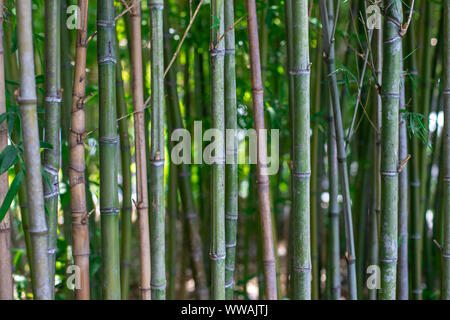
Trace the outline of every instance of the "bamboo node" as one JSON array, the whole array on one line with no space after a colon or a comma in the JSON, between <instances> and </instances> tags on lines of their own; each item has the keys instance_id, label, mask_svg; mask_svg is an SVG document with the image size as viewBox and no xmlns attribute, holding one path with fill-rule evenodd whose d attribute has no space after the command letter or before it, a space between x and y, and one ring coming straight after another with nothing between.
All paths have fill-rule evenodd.
<instances>
[{"instance_id":1,"label":"bamboo node","mask_svg":"<svg viewBox=\"0 0 450 320\"><path fill-rule=\"evenodd\" d=\"M97 27L111 28L115 27L115 20L97 20L97 24L96 22Z\"/></svg>"},{"instance_id":2,"label":"bamboo node","mask_svg":"<svg viewBox=\"0 0 450 320\"><path fill-rule=\"evenodd\" d=\"M112 208L101 208L100 211L101 215L105 215L106 216L110 215L113 216L117 216L119 213L119 208L114 207Z\"/></svg>"},{"instance_id":3,"label":"bamboo node","mask_svg":"<svg viewBox=\"0 0 450 320\"><path fill-rule=\"evenodd\" d=\"M234 272L235 270L235 268L231 266L231 267L226 265L225 268L227 270L231 272Z\"/></svg>"},{"instance_id":4,"label":"bamboo node","mask_svg":"<svg viewBox=\"0 0 450 320\"><path fill-rule=\"evenodd\" d=\"M117 62L117 61L114 57L110 56L105 56L103 57L98 57L98 64L101 65L99 64L104 64L110 62L113 64L116 64Z\"/></svg>"},{"instance_id":5,"label":"bamboo node","mask_svg":"<svg viewBox=\"0 0 450 320\"><path fill-rule=\"evenodd\" d=\"M213 57L218 56L220 57L225 55L225 50L223 49L212 47L214 48L210 48L210 56Z\"/></svg>"},{"instance_id":6,"label":"bamboo node","mask_svg":"<svg viewBox=\"0 0 450 320\"><path fill-rule=\"evenodd\" d=\"M233 278L230 282L225 283L225 288L232 288L234 283L234 282Z\"/></svg>"},{"instance_id":7,"label":"bamboo node","mask_svg":"<svg viewBox=\"0 0 450 320\"><path fill-rule=\"evenodd\" d=\"M225 246L227 248L232 248L236 247L236 241L231 243L226 243Z\"/></svg>"},{"instance_id":8,"label":"bamboo node","mask_svg":"<svg viewBox=\"0 0 450 320\"><path fill-rule=\"evenodd\" d=\"M299 273L303 273L301 274L307 273L311 271L311 266L294 266L294 270Z\"/></svg>"},{"instance_id":9,"label":"bamboo node","mask_svg":"<svg viewBox=\"0 0 450 320\"><path fill-rule=\"evenodd\" d=\"M208 254L210 255L210 259L214 261L224 260L226 256L225 254L217 255L219 254L213 253Z\"/></svg>"},{"instance_id":10,"label":"bamboo node","mask_svg":"<svg viewBox=\"0 0 450 320\"><path fill-rule=\"evenodd\" d=\"M226 213L225 218L229 220L238 220L238 214L236 213Z\"/></svg>"},{"instance_id":11,"label":"bamboo node","mask_svg":"<svg viewBox=\"0 0 450 320\"><path fill-rule=\"evenodd\" d=\"M151 289L154 290L164 290L166 287L166 282L162 283L164 284L151 284Z\"/></svg>"},{"instance_id":12,"label":"bamboo node","mask_svg":"<svg viewBox=\"0 0 450 320\"><path fill-rule=\"evenodd\" d=\"M396 177L398 175L398 171L382 171L380 172L381 176L390 177Z\"/></svg>"},{"instance_id":13,"label":"bamboo node","mask_svg":"<svg viewBox=\"0 0 450 320\"><path fill-rule=\"evenodd\" d=\"M58 96L46 96L44 99L45 102L54 103L61 103L62 99L63 98L59 96L59 93Z\"/></svg>"},{"instance_id":14,"label":"bamboo node","mask_svg":"<svg viewBox=\"0 0 450 320\"><path fill-rule=\"evenodd\" d=\"M397 258L393 258L391 259L380 259L380 263L385 264L393 264L397 263Z\"/></svg>"},{"instance_id":15,"label":"bamboo node","mask_svg":"<svg viewBox=\"0 0 450 320\"><path fill-rule=\"evenodd\" d=\"M59 188L57 187L58 188L54 191L50 193L45 193L44 195L44 199L49 199L59 195L60 191L59 193Z\"/></svg>"},{"instance_id":16,"label":"bamboo node","mask_svg":"<svg viewBox=\"0 0 450 320\"><path fill-rule=\"evenodd\" d=\"M116 135L115 137L109 137L103 136L98 139L99 143L110 144L117 144L119 141L119 136Z\"/></svg>"},{"instance_id":17,"label":"bamboo node","mask_svg":"<svg viewBox=\"0 0 450 320\"><path fill-rule=\"evenodd\" d=\"M311 177L311 172L304 172L292 171L292 176L298 178L302 179L306 179Z\"/></svg>"}]
</instances>

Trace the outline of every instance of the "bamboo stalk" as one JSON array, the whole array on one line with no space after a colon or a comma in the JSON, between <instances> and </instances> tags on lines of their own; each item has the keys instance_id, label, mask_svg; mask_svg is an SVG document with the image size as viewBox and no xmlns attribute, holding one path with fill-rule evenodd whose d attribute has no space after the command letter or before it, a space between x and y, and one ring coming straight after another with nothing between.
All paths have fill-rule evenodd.
<instances>
[{"instance_id":1,"label":"bamboo stalk","mask_svg":"<svg viewBox=\"0 0 450 320\"><path fill-rule=\"evenodd\" d=\"M334 39L330 38L330 34L332 29L329 22L334 20L332 1L328 1L328 10L326 0L320 0L320 8L323 27L324 46L325 48L324 53L330 85L335 125L339 174L341 190L343 196L344 210L344 220L346 244L346 254L349 282L349 298L353 300L357 299L356 269L355 265L356 259L353 230L352 214L351 201L349 187L349 181L346 157L344 134L339 93L337 85L337 80L335 72L334 54Z\"/></svg>"},{"instance_id":2,"label":"bamboo stalk","mask_svg":"<svg viewBox=\"0 0 450 320\"><path fill-rule=\"evenodd\" d=\"M48 232L48 245L49 265L50 271L49 276L53 299L54 297L56 252L58 206L59 184L60 154L61 154L60 133L60 128L61 118L60 105L61 101L60 92L60 21L60 1L56 0L45 1L45 100L45 126L44 130L45 134L44 140L53 147L50 149L45 149L44 154L43 168L47 175L49 182L44 184L44 194L45 204L48 214L47 218Z\"/></svg>"},{"instance_id":3,"label":"bamboo stalk","mask_svg":"<svg viewBox=\"0 0 450 320\"><path fill-rule=\"evenodd\" d=\"M444 195L445 200L444 209L442 213L444 216L444 241L442 249L442 277L441 298L443 299L450 300L450 159L450 127L449 123L450 115L450 35L450 2L445 0L444 5L444 61L443 65L444 81L444 132L443 130L444 138L444 188L445 192Z\"/></svg>"},{"instance_id":4,"label":"bamboo stalk","mask_svg":"<svg viewBox=\"0 0 450 320\"><path fill-rule=\"evenodd\" d=\"M226 156L228 160L225 169L225 233L226 239L225 245L226 249L225 272L225 287L227 299L233 299L234 295L234 275L236 255L237 226L238 214L238 182L237 145L236 136L232 135L231 141L227 141ZM234 7L233 0L225 0L225 29L229 30L225 36L225 129L237 130L237 113L236 90L235 57L235 34L233 26L234 22Z\"/></svg>"},{"instance_id":5,"label":"bamboo stalk","mask_svg":"<svg viewBox=\"0 0 450 320\"><path fill-rule=\"evenodd\" d=\"M116 70L116 92L117 116L119 129L120 143L120 152L122 175L122 204L120 221L121 223L121 236L120 259L120 268L121 296L122 300L126 300L129 294L130 286L131 252L132 226L132 202L131 169L130 167L132 162L131 155L130 139L128 133L128 126L127 107L124 94L124 83L122 77L122 67L120 61L118 42L116 38L116 47L117 57Z\"/></svg>"},{"instance_id":6,"label":"bamboo stalk","mask_svg":"<svg viewBox=\"0 0 450 320\"><path fill-rule=\"evenodd\" d=\"M85 156L85 148L84 141L86 132L85 127L85 111L86 73L87 35L87 28L88 0L79 0L78 5L80 9L80 27L77 31L75 69L74 73L72 105L71 115L69 148L70 152L69 177L71 198L72 236L74 264L80 267L80 288L75 288L75 299L80 300L90 300L89 269L89 221L86 200L85 171L86 171Z\"/></svg>"},{"instance_id":7,"label":"bamboo stalk","mask_svg":"<svg viewBox=\"0 0 450 320\"><path fill-rule=\"evenodd\" d=\"M170 162L169 177L168 202L167 208L168 222L168 281L167 298L170 300L176 300L177 269L177 242L178 238L177 229L178 207L177 176L177 169L174 163Z\"/></svg>"},{"instance_id":8,"label":"bamboo stalk","mask_svg":"<svg viewBox=\"0 0 450 320\"><path fill-rule=\"evenodd\" d=\"M163 12L164 4L162 0L149 0L149 6L151 14L151 97L152 104L151 115L151 128L150 175L151 214L150 218L151 238L151 279L152 299L160 300L164 300L166 295L165 290L166 286L165 263L165 238L164 215L165 211L164 206L164 134L164 85L163 81L164 67L163 44Z\"/></svg>"},{"instance_id":9,"label":"bamboo stalk","mask_svg":"<svg viewBox=\"0 0 450 320\"><path fill-rule=\"evenodd\" d=\"M195 284L197 297L201 300L207 300L209 296L206 274L203 255L203 246L200 234L200 222L194 200L190 169L188 165L182 163L177 168L178 186L180 194L184 215L183 219L185 219L187 226L190 253L192 262L192 268ZM169 121L172 130L184 128L180 108L177 91L176 72L174 68L170 68L167 74L167 79L165 83L167 95L166 102L168 107ZM168 26L167 11L165 11L166 18L164 19L165 47L164 53L166 67L172 55L172 48L170 42Z\"/></svg>"},{"instance_id":10,"label":"bamboo stalk","mask_svg":"<svg viewBox=\"0 0 450 320\"><path fill-rule=\"evenodd\" d=\"M0 223L0 300L13 300L13 295L12 263L11 248L11 232L10 215L8 211ZM3 11L4 1L0 0L0 114L4 114L6 110L5 83L4 65L3 30ZM0 203L2 203L8 191L9 186L8 171L7 171L0 176ZM8 130L6 122L0 125L0 152L3 152L4 148L8 145Z\"/></svg>"},{"instance_id":11,"label":"bamboo stalk","mask_svg":"<svg viewBox=\"0 0 450 320\"><path fill-rule=\"evenodd\" d=\"M137 188L137 206L139 228L140 268L140 290L142 300L150 300L151 296L150 278L151 274L150 265L150 242L148 212L148 200L147 177L144 112L143 83L142 57L141 34L141 15L140 0L135 0L129 5L134 6L130 11L131 41L132 93L134 105L134 113L135 145L136 172ZM159 93L152 90L152 96ZM159 106L153 104L153 110ZM156 239L160 239L160 234L158 234ZM153 273L157 271L152 268ZM161 265L154 265L161 268ZM155 62L151 62L153 67ZM152 68L153 72L157 68ZM154 123L152 120L152 128ZM151 249L152 252L156 249ZM155 143L153 139L152 144Z\"/></svg>"},{"instance_id":12,"label":"bamboo stalk","mask_svg":"<svg viewBox=\"0 0 450 320\"><path fill-rule=\"evenodd\" d=\"M399 34L402 23L402 4L400 0L394 0L389 7L385 7L384 32L383 69L382 89L381 93L382 103L381 158L381 194L382 198L380 222L380 250L381 282L380 299L389 300L396 298L396 270L398 245L397 241L398 209L398 173L397 169L399 161L398 156L399 132L399 105L402 52L401 48L402 42Z\"/></svg>"},{"instance_id":13,"label":"bamboo stalk","mask_svg":"<svg viewBox=\"0 0 450 320\"><path fill-rule=\"evenodd\" d=\"M277 300L276 272L275 253L272 232L272 223L270 207L269 190L269 182L267 170L267 143L264 139L264 135L262 131L264 126L263 89L262 85L259 46L257 21L255 0L246 0L247 22L247 27L249 43L251 81L252 91L254 126L257 133L258 158L257 165L257 177L259 208L262 235L265 288L266 298L270 300ZM309 189L305 192L309 197Z\"/></svg>"},{"instance_id":14,"label":"bamboo stalk","mask_svg":"<svg viewBox=\"0 0 450 320\"><path fill-rule=\"evenodd\" d=\"M48 231L45 218L43 186L41 171L40 146L36 107L36 86L35 81L33 43L32 22L32 7L31 0L25 0L16 2L17 17L17 34L20 69L20 94L18 98L22 120L22 129L24 148L24 155L26 168L27 196L30 199L29 204L30 235L32 244L32 261L33 269L32 278L34 298L40 300L48 300L52 298L52 292L49 279L49 267L47 249L47 239Z\"/></svg>"},{"instance_id":15,"label":"bamboo stalk","mask_svg":"<svg viewBox=\"0 0 450 320\"><path fill-rule=\"evenodd\" d=\"M100 201L102 248L103 299L114 300L120 299L120 272L119 249L119 220L117 170L117 142L118 144L116 113L116 98L115 73L116 55L114 43L115 39L114 29L115 25L114 16L115 15L113 2L108 0L99 0L97 4L97 41L99 85L99 127L100 181Z\"/></svg>"}]
</instances>

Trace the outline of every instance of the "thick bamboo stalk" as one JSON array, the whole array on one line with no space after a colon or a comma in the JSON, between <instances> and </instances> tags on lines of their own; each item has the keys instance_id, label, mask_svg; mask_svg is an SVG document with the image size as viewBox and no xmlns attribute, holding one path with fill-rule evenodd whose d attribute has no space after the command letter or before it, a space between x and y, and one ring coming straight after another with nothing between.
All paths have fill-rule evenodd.
<instances>
[{"instance_id":1,"label":"thick bamboo stalk","mask_svg":"<svg viewBox=\"0 0 450 320\"><path fill-rule=\"evenodd\" d=\"M72 99L72 87L73 81L71 52L72 44L70 33L67 27L67 14L68 0L60 0L61 3L60 26L61 68L61 85L63 90L62 94L61 111L61 132L62 150L69 149L70 130ZM72 243L71 210L69 200L66 205L62 206L64 219L63 231L65 240L70 244ZM69 161L62 161L62 167L63 181L67 183L69 180Z\"/></svg>"},{"instance_id":2,"label":"thick bamboo stalk","mask_svg":"<svg viewBox=\"0 0 450 320\"><path fill-rule=\"evenodd\" d=\"M442 245L442 275L441 298L443 299L450 300L450 159L450 104L450 1L444 1L444 61L443 65L444 81L444 133L444 170L443 174L444 178L444 193L443 195L445 204L442 213L444 216L443 223L444 231L444 241Z\"/></svg>"},{"instance_id":3,"label":"thick bamboo stalk","mask_svg":"<svg viewBox=\"0 0 450 320\"><path fill-rule=\"evenodd\" d=\"M167 298L170 300L176 300L177 271L177 247L178 233L177 228L178 210L177 169L174 163L171 161L169 172L168 203L167 205L168 225L168 279Z\"/></svg>"},{"instance_id":4,"label":"thick bamboo stalk","mask_svg":"<svg viewBox=\"0 0 450 320\"><path fill-rule=\"evenodd\" d=\"M310 71L308 21L308 0L292 0L292 19L300 23L293 23L293 40L292 44L293 50L293 60L290 72L293 76L294 88L293 123L293 163L292 167L293 201L292 207L293 221L293 274L292 279L293 299L311 300L311 272L310 205L310 178L311 174L310 153Z\"/></svg>"},{"instance_id":5,"label":"thick bamboo stalk","mask_svg":"<svg viewBox=\"0 0 450 320\"><path fill-rule=\"evenodd\" d=\"M115 38L114 3L108 0L99 0L97 4L97 41L99 85L99 127L100 181L100 206L101 220L102 252L103 298L109 300L120 300L120 272L119 249L119 218L117 172L117 142L118 144L116 113L116 96L115 73L116 55L114 42Z\"/></svg>"},{"instance_id":6,"label":"thick bamboo stalk","mask_svg":"<svg viewBox=\"0 0 450 320\"><path fill-rule=\"evenodd\" d=\"M134 0L129 4L133 7L130 12L131 39L132 94L133 98L134 108L135 149L137 192L137 201L136 205L138 216L139 229L140 277L140 287L141 299L150 301L151 295L150 278L151 274L150 265L150 241L148 211L148 196L145 136L144 109L143 86L142 54L141 37L141 15L140 0ZM160 106L154 104L151 112ZM152 96L159 93L152 90ZM161 154L165 153L162 149ZM153 68L152 77L155 68Z\"/></svg>"},{"instance_id":7,"label":"thick bamboo stalk","mask_svg":"<svg viewBox=\"0 0 450 320\"><path fill-rule=\"evenodd\" d=\"M277 300L276 272L275 251L273 242L272 229L272 224L269 194L269 182L267 168L267 141L265 141L263 132L264 128L263 90L261 76L260 56L259 49L258 30L255 0L246 0L247 22L247 28L249 43L250 67L253 107L254 127L257 133L257 147L258 151L257 168L257 177L258 193L259 209L261 225L263 251L264 273L266 298L270 300ZM309 197L309 188L305 192L307 197ZM308 220L309 218L309 207L308 209Z\"/></svg>"},{"instance_id":8,"label":"thick bamboo stalk","mask_svg":"<svg viewBox=\"0 0 450 320\"><path fill-rule=\"evenodd\" d=\"M47 249L47 238L48 232L45 215L43 187L41 171L40 144L36 108L36 91L33 46L32 17L32 7L31 0L25 0L16 2L17 17L17 34L20 69L20 92L18 98L22 120L22 129L26 170L27 192L29 203L30 236L32 241L32 261L33 269L32 278L34 298L41 300L47 300L52 298L52 292L49 279L49 267Z\"/></svg>"},{"instance_id":9,"label":"thick bamboo stalk","mask_svg":"<svg viewBox=\"0 0 450 320\"><path fill-rule=\"evenodd\" d=\"M339 175L344 207L344 219L346 246L346 257L348 270L349 286L349 298L353 300L357 299L356 269L355 265L356 259L353 230L352 214L351 201L349 187L349 181L345 147L344 134L339 93L337 85L337 80L335 72L334 54L334 39L330 39L332 28L329 21L334 21L334 16L333 12L332 1L328 1L328 8L325 0L320 0L320 8L323 27L323 35L325 51L324 56L328 68L327 70L329 77L334 117L338 161Z\"/></svg>"},{"instance_id":10,"label":"thick bamboo stalk","mask_svg":"<svg viewBox=\"0 0 450 320\"><path fill-rule=\"evenodd\" d=\"M80 29L77 30L75 71L74 73L72 105L71 115L69 148L70 152L69 179L71 197L72 237L74 264L80 268L80 288L75 288L75 299L80 300L90 300L89 271L89 223L86 200L85 173L86 169L85 160L85 147L84 143L85 133L85 111L86 73L87 33L87 24L88 0L79 0L78 5L80 9Z\"/></svg>"},{"instance_id":11,"label":"thick bamboo stalk","mask_svg":"<svg viewBox=\"0 0 450 320\"><path fill-rule=\"evenodd\" d=\"M149 0L149 6L151 14L151 106L151 148L149 157L150 159L150 192L151 214L150 218L151 238L151 285L152 299L161 300L165 299L166 278L165 271L165 226L164 212L165 214L164 201L164 158L165 154L164 145L164 116L165 112L164 103L164 84L163 80L164 68L163 41L163 12L164 4L162 0Z\"/></svg>"},{"instance_id":12,"label":"thick bamboo stalk","mask_svg":"<svg viewBox=\"0 0 450 320\"><path fill-rule=\"evenodd\" d=\"M122 204L120 220L121 224L120 270L121 292L121 300L127 300L130 288L131 251L132 225L132 201L131 172L131 165L132 161L131 156L130 139L128 133L128 113L127 106L125 101L124 84L122 76L122 67L120 62L118 42L116 38L116 50L117 54L116 73L116 90L117 116L119 129L120 145L120 152L122 175Z\"/></svg>"},{"instance_id":13,"label":"thick bamboo stalk","mask_svg":"<svg viewBox=\"0 0 450 320\"><path fill-rule=\"evenodd\" d=\"M409 288L409 281L408 272L409 268L408 263L408 220L409 216L408 199L408 164L406 163L400 170L399 176L398 211L398 237L399 241L398 248L398 264L397 271L398 275L397 280L397 296L399 300L408 300ZM406 121L404 117L401 117L399 123L399 162L401 162L407 158L408 153ZM399 110L405 110L405 82L403 68L403 63L400 64L402 65L401 72Z\"/></svg>"},{"instance_id":14,"label":"thick bamboo stalk","mask_svg":"<svg viewBox=\"0 0 450 320\"><path fill-rule=\"evenodd\" d=\"M234 275L236 255L237 226L238 214L238 182L237 145L236 136L232 135L232 141L227 141L226 156L228 160L225 169L225 232L226 240L225 281L226 299L233 299L234 295ZM237 112L236 89L235 58L235 39L234 28L229 29L234 23L234 7L233 0L225 0L225 29L229 30L225 36L225 129L237 130Z\"/></svg>"},{"instance_id":15,"label":"thick bamboo stalk","mask_svg":"<svg viewBox=\"0 0 450 320\"><path fill-rule=\"evenodd\" d=\"M398 169L399 159L398 155L399 133L399 106L402 51L402 40L399 34L402 23L402 4L400 0L394 0L389 6L385 7L384 32L383 71L383 75L381 92L382 104L381 155L381 194L382 198L380 222L380 249L381 283L380 298L384 300L396 299L396 292L397 243L398 237L397 231L398 217Z\"/></svg>"},{"instance_id":16,"label":"thick bamboo stalk","mask_svg":"<svg viewBox=\"0 0 450 320\"><path fill-rule=\"evenodd\" d=\"M225 242L225 147L223 141L218 143L215 152L215 158L212 165L211 194L211 238L210 249L212 289L212 299L219 300L225 299L225 257L226 255ZM211 26L210 62L211 96L211 128L216 130L224 138L225 134L224 73L224 66L225 44L224 39L219 39L225 31L224 26L224 0L213 0L211 3Z\"/></svg>"},{"instance_id":17,"label":"thick bamboo stalk","mask_svg":"<svg viewBox=\"0 0 450 320\"><path fill-rule=\"evenodd\" d=\"M0 300L13 300L12 262L11 249L11 234L10 215L8 211L0 223ZM6 110L5 83L4 61L3 34L3 9L4 1L0 0L0 114L4 114ZM8 191L9 186L8 171L7 171L0 176L0 203L2 203ZM0 125L0 151L1 153L8 144L8 130L6 122Z\"/></svg>"},{"instance_id":18,"label":"thick bamboo stalk","mask_svg":"<svg viewBox=\"0 0 450 320\"><path fill-rule=\"evenodd\" d=\"M54 298L55 273L57 229L59 185L59 177L61 146L60 141L60 130L61 118L60 105L61 101L60 92L60 8L60 0L50 0L45 2L45 100L45 124L44 131L45 133L44 140L53 147L44 150L44 155L43 166L48 178L48 183L44 183L44 193L45 205L47 209L48 241L49 268L50 270L49 277L52 290L52 297Z\"/></svg>"},{"instance_id":19,"label":"thick bamboo stalk","mask_svg":"<svg viewBox=\"0 0 450 320\"><path fill-rule=\"evenodd\" d=\"M192 267L196 290L196 296L201 300L207 300L209 297L203 254L203 246L200 234L200 222L194 200L190 169L188 165L182 163L177 167L178 187L184 213L184 218L187 224L187 229L188 234L190 254L192 262ZM166 100L168 111L170 127L174 130L184 128L180 108L177 91L176 73L174 66L168 71L165 83L167 95ZM172 48L170 42L167 17L164 19L165 47L164 53L165 55L165 64L168 65L172 56ZM164 13L167 15L167 11Z\"/></svg>"}]
</instances>

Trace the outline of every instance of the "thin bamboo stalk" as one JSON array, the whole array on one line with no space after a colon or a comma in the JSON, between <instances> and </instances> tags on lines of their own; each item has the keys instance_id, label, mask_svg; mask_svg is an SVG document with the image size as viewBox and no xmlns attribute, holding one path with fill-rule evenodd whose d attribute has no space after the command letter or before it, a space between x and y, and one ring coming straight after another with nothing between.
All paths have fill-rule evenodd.
<instances>
[{"instance_id":1,"label":"thin bamboo stalk","mask_svg":"<svg viewBox=\"0 0 450 320\"><path fill-rule=\"evenodd\" d=\"M120 143L120 152L122 175L122 204L120 221L121 223L121 236L120 259L120 268L121 296L122 300L126 300L129 294L130 286L131 253L132 225L132 201L131 172L131 165L132 161L131 156L130 139L128 133L128 117L126 116L128 112L124 92L124 84L122 76L122 69L119 52L118 41L116 41L117 62L116 65L116 92L117 116L119 129Z\"/></svg>"},{"instance_id":2,"label":"thin bamboo stalk","mask_svg":"<svg viewBox=\"0 0 450 320\"><path fill-rule=\"evenodd\" d=\"M114 22L115 11L113 2L108 0L99 0L97 4L97 40L99 87L99 127L100 181L100 206L101 220L102 252L103 298L107 300L119 300L121 295L120 286L119 229L118 187L117 180L117 142L118 144L116 113L116 103L115 66L116 62Z\"/></svg>"},{"instance_id":3,"label":"thin bamboo stalk","mask_svg":"<svg viewBox=\"0 0 450 320\"><path fill-rule=\"evenodd\" d=\"M169 177L168 202L167 208L168 222L168 281L167 298L170 300L176 300L177 269L177 247L178 233L177 229L178 207L177 174L177 169L174 163L170 162Z\"/></svg>"},{"instance_id":4,"label":"thin bamboo stalk","mask_svg":"<svg viewBox=\"0 0 450 320\"><path fill-rule=\"evenodd\" d=\"M389 6L385 7L384 33L383 69L382 90L381 94L382 102L381 159L381 194L382 198L380 222L380 248L381 282L380 298L384 300L396 299L396 274L398 247L397 239L398 213L398 169L399 119L399 106L402 51L402 40L399 34L402 23L402 4L400 0L394 0Z\"/></svg>"},{"instance_id":5,"label":"thin bamboo stalk","mask_svg":"<svg viewBox=\"0 0 450 320\"><path fill-rule=\"evenodd\" d=\"M52 291L52 297L54 298L55 273L57 229L59 185L59 177L61 146L60 145L60 130L61 118L60 105L61 101L60 92L60 8L60 1L56 0L50 0L45 2L45 97L45 135L44 140L53 147L44 150L44 155L43 168L47 175L48 179L48 183L44 183L44 194L45 204L48 214L47 218L48 232L48 250L50 274L49 272L50 284Z\"/></svg>"},{"instance_id":6,"label":"thin bamboo stalk","mask_svg":"<svg viewBox=\"0 0 450 320\"><path fill-rule=\"evenodd\" d=\"M148 4L151 14L151 102L152 106L151 113L151 129L150 172L150 192L151 214L150 218L151 238L151 279L152 299L160 300L164 300L166 295L165 254L165 249L164 192L164 126L164 84L163 80L164 68L163 41L163 12L164 4L162 0L149 0Z\"/></svg>"},{"instance_id":7,"label":"thin bamboo stalk","mask_svg":"<svg viewBox=\"0 0 450 320\"><path fill-rule=\"evenodd\" d=\"M0 223L0 294L0 300L13 300L12 262L11 249L11 232L10 215L8 211ZM0 0L0 114L4 114L6 110L5 84L4 63L3 32L3 9L4 1ZM8 171L7 171L0 176L0 203L2 203L8 191L9 186ZM8 144L8 130L6 122L0 125L0 151L1 153Z\"/></svg>"},{"instance_id":8,"label":"thin bamboo stalk","mask_svg":"<svg viewBox=\"0 0 450 320\"><path fill-rule=\"evenodd\" d=\"M86 171L84 137L85 139L85 111L86 73L87 36L87 24L88 0L79 0L78 5L80 9L80 27L77 31L75 68L73 84L73 91L70 130L70 137L69 146L70 154L69 177L71 198L72 236L74 264L80 268L80 288L75 288L75 299L80 300L90 300L89 269L89 221L86 200L85 171Z\"/></svg>"},{"instance_id":9,"label":"thin bamboo stalk","mask_svg":"<svg viewBox=\"0 0 450 320\"><path fill-rule=\"evenodd\" d=\"M445 21L444 28L444 61L443 65L444 81L444 145L444 185L445 191L444 195L445 201L444 209L442 212L444 216L444 240L442 250L442 277L441 298L443 299L450 300L450 159L450 125L449 121L450 117L450 37L450 1L444 1L444 17Z\"/></svg>"},{"instance_id":10,"label":"thin bamboo stalk","mask_svg":"<svg viewBox=\"0 0 450 320\"><path fill-rule=\"evenodd\" d=\"M335 129L337 148L338 152L337 156L341 189L343 197L344 209L344 220L346 244L346 256L348 272L349 294L349 298L353 300L357 299L356 266L355 267L356 257L353 230L351 200L350 196L348 170L346 160L346 156L343 126L339 93L337 85L337 80L335 72L334 54L334 39L330 39L332 27L329 22L334 20L332 1L328 1L328 10L326 0L320 0L320 8L323 27L324 47L325 47L324 56L328 68L327 70L330 83L330 86L334 116Z\"/></svg>"},{"instance_id":11,"label":"thin bamboo stalk","mask_svg":"<svg viewBox=\"0 0 450 320\"><path fill-rule=\"evenodd\" d=\"M255 0L246 0L247 22L247 28L249 43L251 81L252 91L254 125L257 136L258 155L257 164L257 177L258 193L259 209L261 225L263 251L264 273L266 298L270 300L277 300L276 272L275 252L272 231L272 224L269 194L269 182L267 168L267 141L265 141L263 132L264 128L263 90L261 76L260 56L259 49L258 30ZM309 189L305 192L309 197Z\"/></svg>"},{"instance_id":12,"label":"thin bamboo stalk","mask_svg":"<svg viewBox=\"0 0 450 320\"><path fill-rule=\"evenodd\" d=\"M47 239L48 231L45 216L43 187L41 171L40 144L36 108L36 91L33 46L32 17L32 7L31 0L25 0L16 2L17 17L17 34L20 69L20 93L18 97L22 122L22 129L26 170L27 192L29 203L30 236L32 241L32 261L33 269L32 278L34 298L40 300L48 300L52 298L52 292L49 279L49 267L47 249Z\"/></svg>"},{"instance_id":13,"label":"thin bamboo stalk","mask_svg":"<svg viewBox=\"0 0 450 320\"><path fill-rule=\"evenodd\" d=\"M227 141L226 156L228 160L225 169L225 230L226 240L225 281L226 299L233 299L234 295L234 275L236 255L236 241L238 213L238 182L237 145L236 136L232 135L231 141ZM233 25L234 23L234 5L233 0L225 0L225 29L229 30L225 36L225 129L237 130L237 113L236 90L235 57L235 37Z\"/></svg>"},{"instance_id":14,"label":"thin bamboo stalk","mask_svg":"<svg viewBox=\"0 0 450 320\"><path fill-rule=\"evenodd\" d=\"M141 34L141 15L140 0L134 0L129 4L134 7L130 10L131 42L132 92L134 106L135 151L137 190L137 202L136 206L138 215L139 231L140 273L140 291L142 300L150 300L151 296L150 277L151 279L150 260L150 242L148 212L148 200L147 177L144 112L143 83L142 57ZM152 90L152 97L159 93ZM154 104L152 111L160 106ZM159 271L151 269L156 275ZM161 234L157 234L158 240L160 235ZM161 265L154 265L161 268ZM154 61L151 66L154 67ZM156 67L151 70L155 71Z\"/></svg>"}]
</instances>

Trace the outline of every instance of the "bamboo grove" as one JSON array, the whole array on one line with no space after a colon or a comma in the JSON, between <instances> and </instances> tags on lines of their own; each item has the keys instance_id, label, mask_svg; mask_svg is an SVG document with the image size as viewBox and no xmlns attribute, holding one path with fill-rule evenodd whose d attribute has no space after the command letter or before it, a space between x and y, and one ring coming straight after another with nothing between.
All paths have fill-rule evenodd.
<instances>
[{"instance_id":1,"label":"bamboo grove","mask_svg":"<svg viewBox=\"0 0 450 320\"><path fill-rule=\"evenodd\" d=\"M254 299L333 300L450 300L450 0L119 0L0 0L0 299L77 300Z\"/></svg>"}]
</instances>

